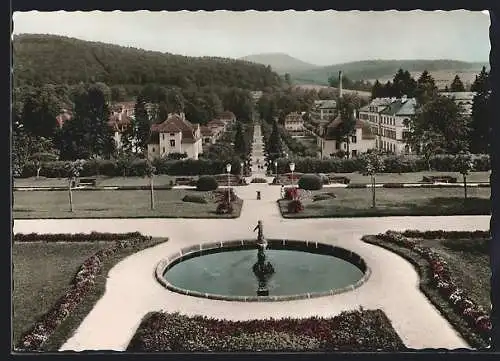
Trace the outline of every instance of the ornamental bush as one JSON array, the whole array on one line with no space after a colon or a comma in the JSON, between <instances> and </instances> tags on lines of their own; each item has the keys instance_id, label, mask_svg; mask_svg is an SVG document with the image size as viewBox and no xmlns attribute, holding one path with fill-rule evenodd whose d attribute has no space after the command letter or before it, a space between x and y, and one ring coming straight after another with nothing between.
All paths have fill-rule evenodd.
<instances>
[{"instance_id":1,"label":"ornamental bush","mask_svg":"<svg viewBox=\"0 0 500 361\"><path fill-rule=\"evenodd\" d=\"M184 196L182 200L184 202L190 202L195 203L206 204L207 202L207 200L202 196L194 195L190 195L188 194Z\"/></svg>"},{"instance_id":2,"label":"ornamental bush","mask_svg":"<svg viewBox=\"0 0 500 361\"><path fill-rule=\"evenodd\" d=\"M313 174L305 174L300 178L298 183L299 187L299 188L307 190L320 190L323 186L323 182L321 178L317 175Z\"/></svg>"},{"instance_id":3,"label":"ornamental bush","mask_svg":"<svg viewBox=\"0 0 500 361\"><path fill-rule=\"evenodd\" d=\"M267 180L264 178L253 178L251 181L251 183L267 183Z\"/></svg>"},{"instance_id":4,"label":"ornamental bush","mask_svg":"<svg viewBox=\"0 0 500 361\"><path fill-rule=\"evenodd\" d=\"M217 180L212 176L204 175L199 177L196 186L198 191L212 191L217 189L218 188L218 184Z\"/></svg>"}]
</instances>

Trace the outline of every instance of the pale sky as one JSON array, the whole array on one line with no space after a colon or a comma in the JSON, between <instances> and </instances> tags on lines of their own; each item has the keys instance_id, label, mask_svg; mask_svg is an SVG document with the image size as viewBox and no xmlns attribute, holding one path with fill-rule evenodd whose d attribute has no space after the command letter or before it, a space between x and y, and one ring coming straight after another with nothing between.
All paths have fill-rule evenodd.
<instances>
[{"instance_id":1,"label":"pale sky","mask_svg":"<svg viewBox=\"0 0 500 361\"><path fill-rule=\"evenodd\" d=\"M57 34L92 41L96 41L191 56L215 56L236 58L247 55L262 53L286 53L304 61L319 65L329 65L352 61L375 59L448 59L487 62L490 50L489 35L489 17L486 13L461 10L457 11L412 11L408 12L392 11L379 12L369 11L312 11L300 12L291 10L282 12L270 12L247 11L243 12L221 11L208 12L204 11L152 12L148 11L126 12L117 11L109 12L94 11L90 12L17 12L13 14L14 24L13 34L29 33Z\"/></svg>"}]
</instances>

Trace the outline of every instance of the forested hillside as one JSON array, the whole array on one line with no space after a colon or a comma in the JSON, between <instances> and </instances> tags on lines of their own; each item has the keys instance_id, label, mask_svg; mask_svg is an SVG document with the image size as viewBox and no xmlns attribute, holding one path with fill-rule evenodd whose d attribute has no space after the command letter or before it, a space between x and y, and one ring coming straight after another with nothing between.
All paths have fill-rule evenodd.
<instances>
[{"instance_id":1,"label":"forested hillside","mask_svg":"<svg viewBox=\"0 0 500 361\"><path fill-rule=\"evenodd\" d=\"M13 61L15 86L49 84L75 84L81 82L103 82L109 86L122 85L128 90L150 83L187 88L191 86L199 87L214 86L234 87L251 90L257 90L279 85L279 76L267 66L239 60L210 57L195 58L95 42L90 42L66 37L51 35L26 34L14 36L13 44Z\"/></svg>"}]
</instances>

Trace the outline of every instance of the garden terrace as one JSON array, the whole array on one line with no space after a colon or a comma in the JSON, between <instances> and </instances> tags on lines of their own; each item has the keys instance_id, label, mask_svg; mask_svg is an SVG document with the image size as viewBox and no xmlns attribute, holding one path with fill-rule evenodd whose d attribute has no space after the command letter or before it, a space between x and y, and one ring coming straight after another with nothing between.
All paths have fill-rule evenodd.
<instances>
[{"instance_id":1,"label":"garden terrace","mask_svg":"<svg viewBox=\"0 0 500 361\"><path fill-rule=\"evenodd\" d=\"M377 245L396 253L411 262L420 274L420 287L423 292L465 339L475 348L483 348L488 346L491 323L489 318L490 302L490 284L491 270L489 265L488 246L490 235L485 231L467 232L451 232L437 231L431 232L409 231L401 233L389 231L383 234L362 237L365 242Z\"/></svg>"},{"instance_id":2,"label":"garden terrace","mask_svg":"<svg viewBox=\"0 0 500 361\"><path fill-rule=\"evenodd\" d=\"M288 213L288 206L289 200L278 200L279 206L282 216L286 218L320 218L353 217L400 216L425 216L460 215L489 215L491 205L489 188L472 188L468 190L469 197L464 205L464 194L463 189L457 188L376 188L376 208L372 209L372 190L363 184L363 188L329 188L328 192L325 189L311 192L311 196L301 200L305 210L298 213ZM336 196L319 201L313 201L313 197L324 193L332 193Z\"/></svg>"},{"instance_id":3,"label":"garden terrace","mask_svg":"<svg viewBox=\"0 0 500 361\"><path fill-rule=\"evenodd\" d=\"M190 317L181 315L155 312L148 315L144 318L129 345L126 351L135 352L149 352L153 351L170 352L251 352L259 351L282 352L307 351L315 352L334 351L405 351L405 346L395 331L386 315L380 310L358 310L360 311L345 312L335 317L326 319L320 318L241 321L241 322L213 319L202 317Z\"/></svg>"},{"instance_id":4,"label":"garden terrace","mask_svg":"<svg viewBox=\"0 0 500 361\"><path fill-rule=\"evenodd\" d=\"M89 234L15 234L12 248L13 266L13 340L17 350L35 351L37 350L56 351L79 325L104 292L108 271L122 259L137 251L163 243L167 239L152 239L136 233L124 234L110 234L93 233ZM23 342L31 340L30 344Z\"/></svg>"},{"instance_id":5,"label":"garden terrace","mask_svg":"<svg viewBox=\"0 0 500 361\"><path fill-rule=\"evenodd\" d=\"M150 210L150 190L97 190L93 191L73 190L73 196L74 212L69 212L68 191L16 191L14 194L13 215L15 219L72 218L153 218L157 217L166 218L239 218L243 201L239 198L233 203L234 210L232 214L216 214L217 204L214 192L201 192L194 190L172 189L170 190L154 190L155 210ZM183 198L187 195L203 196L207 200L206 204L183 202Z\"/></svg>"}]
</instances>

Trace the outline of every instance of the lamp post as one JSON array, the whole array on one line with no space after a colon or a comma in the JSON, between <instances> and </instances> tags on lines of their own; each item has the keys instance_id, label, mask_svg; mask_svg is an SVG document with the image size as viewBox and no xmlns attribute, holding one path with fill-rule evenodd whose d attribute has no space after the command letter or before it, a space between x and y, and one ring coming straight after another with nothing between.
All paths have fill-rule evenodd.
<instances>
[{"instance_id":1,"label":"lamp post","mask_svg":"<svg viewBox=\"0 0 500 361\"><path fill-rule=\"evenodd\" d=\"M274 163L276 175L276 184L278 184L278 163L276 159L274 162Z\"/></svg>"},{"instance_id":2,"label":"lamp post","mask_svg":"<svg viewBox=\"0 0 500 361\"><path fill-rule=\"evenodd\" d=\"M228 178L228 201L231 202L230 187L230 179L231 165L229 162L226 166L226 170Z\"/></svg>"},{"instance_id":3,"label":"lamp post","mask_svg":"<svg viewBox=\"0 0 500 361\"><path fill-rule=\"evenodd\" d=\"M292 174L292 189L294 186L294 178L295 162L294 164L293 162L289 164L289 167Z\"/></svg>"}]
</instances>

